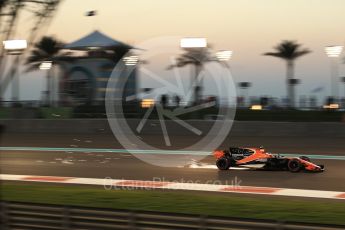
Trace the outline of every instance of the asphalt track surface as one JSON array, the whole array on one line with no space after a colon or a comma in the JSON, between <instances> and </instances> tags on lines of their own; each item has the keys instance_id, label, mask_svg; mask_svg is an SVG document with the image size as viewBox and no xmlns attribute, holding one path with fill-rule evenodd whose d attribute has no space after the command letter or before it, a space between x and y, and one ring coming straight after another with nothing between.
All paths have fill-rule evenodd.
<instances>
[{"instance_id":1,"label":"asphalt track surface","mask_svg":"<svg viewBox=\"0 0 345 230\"><path fill-rule=\"evenodd\" d=\"M282 171L267 171L239 170L219 171L214 168L214 158L206 157L199 166L191 162L192 166L180 167L161 167L148 164L125 152L118 153L79 152L67 151L51 152L43 151L1 151L1 173L6 174L57 176L99 178L109 177L115 179L149 180L200 183L218 183L231 185L235 183L244 186L259 186L337 191L345 191L344 175L345 165L345 160L314 160L315 163L323 163L326 167L326 171L322 173L293 173ZM276 153L287 153L318 154L338 156L344 156L344 139L335 139L289 138L230 137L222 146L256 146L263 145L270 151ZM71 134L60 135L54 134L5 134L2 139L1 146L38 147L81 148L122 148L113 136L104 134L91 135ZM183 142L189 137L175 137ZM149 137L153 140L162 141L157 137ZM167 155L166 160L175 156Z\"/></svg>"}]
</instances>

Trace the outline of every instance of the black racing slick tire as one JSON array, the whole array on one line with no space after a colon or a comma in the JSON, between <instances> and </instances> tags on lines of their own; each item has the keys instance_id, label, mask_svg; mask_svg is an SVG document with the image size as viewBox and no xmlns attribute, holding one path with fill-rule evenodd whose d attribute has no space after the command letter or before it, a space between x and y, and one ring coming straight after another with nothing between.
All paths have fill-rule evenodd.
<instances>
[{"instance_id":1,"label":"black racing slick tire","mask_svg":"<svg viewBox=\"0 0 345 230\"><path fill-rule=\"evenodd\" d=\"M299 158L306 161L311 162L310 158L306 156L300 156Z\"/></svg>"},{"instance_id":2,"label":"black racing slick tire","mask_svg":"<svg viewBox=\"0 0 345 230\"><path fill-rule=\"evenodd\" d=\"M228 170L230 166L230 160L228 158L222 157L223 158L219 158L216 162L216 166L217 166L219 170Z\"/></svg>"},{"instance_id":3,"label":"black racing slick tire","mask_svg":"<svg viewBox=\"0 0 345 230\"><path fill-rule=\"evenodd\" d=\"M288 168L290 172L299 172L302 168L302 166L299 160L297 159L293 159L289 160L288 164Z\"/></svg>"}]
</instances>

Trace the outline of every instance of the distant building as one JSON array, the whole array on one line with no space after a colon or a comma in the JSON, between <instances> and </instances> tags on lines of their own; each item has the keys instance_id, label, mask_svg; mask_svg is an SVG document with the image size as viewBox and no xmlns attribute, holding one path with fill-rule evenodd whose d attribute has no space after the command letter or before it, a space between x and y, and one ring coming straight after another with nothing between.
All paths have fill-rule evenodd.
<instances>
[{"instance_id":1,"label":"distant building","mask_svg":"<svg viewBox=\"0 0 345 230\"><path fill-rule=\"evenodd\" d=\"M114 68L118 62L132 47L124 43L115 40L98 31L94 31L84 37L64 46L64 49L75 51L73 60L63 65L63 75L60 79L59 89L60 101L70 105L82 105L86 104L91 105L103 105L106 91L107 83L110 76ZM123 97L136 95L137 82L135 69L130 74L127 83L125 84ZM124 75L117 75L118 77L122 77Z\"/></svg>"}]
</instances>

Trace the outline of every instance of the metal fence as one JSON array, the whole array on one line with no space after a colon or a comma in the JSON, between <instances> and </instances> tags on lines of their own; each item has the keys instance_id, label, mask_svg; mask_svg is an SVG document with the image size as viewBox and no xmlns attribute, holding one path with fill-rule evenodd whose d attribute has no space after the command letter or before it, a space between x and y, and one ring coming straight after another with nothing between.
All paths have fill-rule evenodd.
<instances>
[{"instance_id":1,"label":"metal fence","mask_svg":"<svg viewBox=\"0 0 345 230\"><path fill-rule=\"evenodd\" d=\"M40 229L44 230L57 229L71 229L75 230L96 229L102 230L115 229L183 229L187 230L202 229L261 229L300 229L311 230L344 229L344 226L333 226L311 225L292 223L287 223L272 221L262 221L249 219L231 218L205 216L184 214L178 214L155 212L121 210L67 206L39 204L16 202L1 202L1 229L16 229L20 230L29 229Z\"/></svg>"}]
</instances>

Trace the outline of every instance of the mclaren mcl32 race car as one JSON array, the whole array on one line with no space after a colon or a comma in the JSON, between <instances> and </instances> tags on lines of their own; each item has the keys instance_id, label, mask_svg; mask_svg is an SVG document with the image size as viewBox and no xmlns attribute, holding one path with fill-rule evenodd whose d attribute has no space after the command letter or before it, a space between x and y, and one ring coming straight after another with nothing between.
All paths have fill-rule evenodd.
<instances>
[{"instance_id":1,"label":"mclaren mcl32 race car","mask_svg":"<svg viewBox=\"0 0 345 230\"><path fill-rule=\"evenodd\" d=\"M295 157L285 157L278 154L273 154L266 152L263 147L257 148L244 148L232 147L227 150L215 150L213 153L216 159L216 164L219 170L227 170L232 167L239 167L256 169L271 170L287 170L291 172L298 172L302 170L313 172L320 172L324 171L324 165L317 165L311 162L309 158L305 156Z\"/></svg>"}]
</instances>

